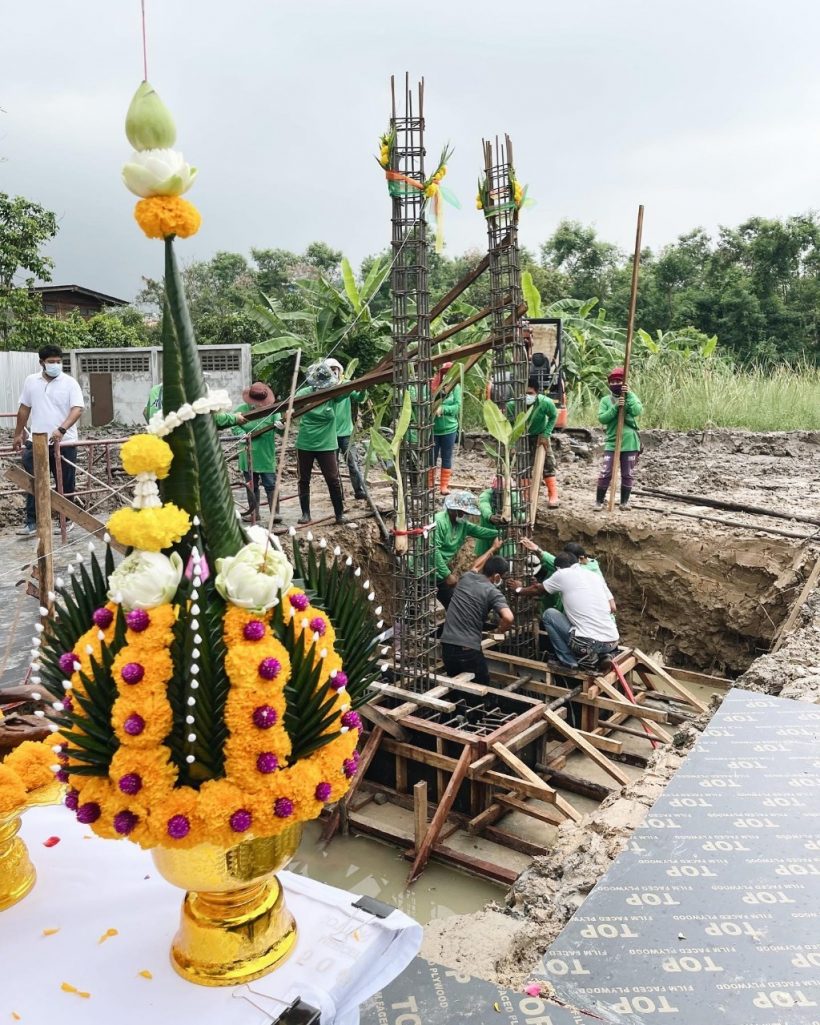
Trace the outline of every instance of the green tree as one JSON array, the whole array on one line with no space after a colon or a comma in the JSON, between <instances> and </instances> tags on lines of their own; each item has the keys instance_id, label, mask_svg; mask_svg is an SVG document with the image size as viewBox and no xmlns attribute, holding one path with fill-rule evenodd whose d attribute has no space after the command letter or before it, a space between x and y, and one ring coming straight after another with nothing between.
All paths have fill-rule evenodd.
<instances>
[{"instance_id":1,"label":"green tree","mask_svg":"<svg viewBox=\"0 0 820 1025\"><path fill-rule=\"evenodd\" d=\"M42 253L42 248L58 233L55 214L21 196L13 197L0 191L0 329L5 350L10 347L13 326L35 315L39 307L37 299L30 294L30 287L36 279L50 281L53 261Z\"/></svg>"},{"instance_id":2,"label":"green tree","mask_svg":"<svg viewBox=\"0 0 820 1025\"><path fill-rule=\"evenodd\" d=\"M551 237L540 247L541 264L544 269L560 272L564 277L566 285L565 295L578 299L598 298L600 302L606 303L610 296L615 273L624 260L623 254L615 245L600 240L594 227L582 225L580 221L562 220Z\"/></svg>"}]
</instances>

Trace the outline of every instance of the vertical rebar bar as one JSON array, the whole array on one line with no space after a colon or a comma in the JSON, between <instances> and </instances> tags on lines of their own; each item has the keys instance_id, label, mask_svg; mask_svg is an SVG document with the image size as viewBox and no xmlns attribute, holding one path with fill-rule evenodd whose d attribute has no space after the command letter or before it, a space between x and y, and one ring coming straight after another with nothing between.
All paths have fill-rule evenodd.
<instances>
[{"instance_id":1,"label":"vertical rebar bar","mask_svg":"<svg viewBox=\"0 0 820 1025\"><path fill-rule=\"evenodd\" d=\"M407 392L413 401L413 420L400 451L398 471L402 476L407 528L407 552L394 560L394 634L393 667L400 684L419 692L430 688L436 653L436 586L433 541L434 498L427 474L432 463L433 413L430 383L432 375L427 256L428 250L424 187L424 82L419 82L414 112L414 96L406 75L402 111L397 111L395 83L391 78L393 98L390 126L394 138L388 171L403 177L387 179L392 202L392 244L393 266L391 270L394 415L397 419ZM413 357L408 357L410 336L415 329L415 343Z\"/></svg>"},{"instance_id":2,"label":"vertical rebar bar","mask_svg":"<svg viewBox=\"0 0 820 1025\"><path fill-rule=\"evenodd\" d=\"M504 143L485 141L482 146L486 179L486 201L483 210L487 225L493 338L492 353L492 397L504 414L516 419L526 408L525 398L530 358L519 311L522 301L518 236L518 209L511 139L505 135ZM517 442L511 455L511 520L504 529L505 537L512 543L504 545L502 552L511 564L511 575L522 581L528 573L526 556L519 539L530 534L527 510L529 487L539 488L540 482L531 479L531 457L528 437L526 433ZM532 600L510 595L510 602L516 625L505 645L510 652L528 657L536 656L535 606ZM503 477L503 464L499 457L496 476Z\"/></svg>"}]
</instances>

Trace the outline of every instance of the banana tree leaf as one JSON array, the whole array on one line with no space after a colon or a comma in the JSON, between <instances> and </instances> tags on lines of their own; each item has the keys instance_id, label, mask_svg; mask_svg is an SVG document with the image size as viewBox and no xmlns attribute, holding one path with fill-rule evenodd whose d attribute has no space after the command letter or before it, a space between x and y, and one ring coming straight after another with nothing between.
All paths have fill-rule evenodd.
<instances>
[{"instance_id":1,"label":"banana tree leaf","mask_svg":"<svg viewBox=\"0 0 820 1025\"><path fill-rule=\"evenodd\" d=\"M362 307L362 301L349 260L344 256L341 261L341 271L343 284L345 292L356 314L360 314Z\"/></svg>"}]
</instances>

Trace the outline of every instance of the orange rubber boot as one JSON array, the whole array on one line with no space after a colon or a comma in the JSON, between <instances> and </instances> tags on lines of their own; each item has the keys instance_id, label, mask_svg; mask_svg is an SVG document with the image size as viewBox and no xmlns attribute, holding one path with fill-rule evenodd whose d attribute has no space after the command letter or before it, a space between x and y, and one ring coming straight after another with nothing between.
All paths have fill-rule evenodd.
<instances>
[{"instance_id":1,"label":"orange rubber boot","mask_svg":"<svg viewBox=\"0 0 820 1025\"><path fill-rule=\"evenodd\" d=\"M552 476L550 477L545 477L544 482L546 486L548 495L548 508L557 508L559 504L556 478Z\"/></svg>"},{"instance_id":2,"label":"orange rubber boot","mask_svg":"<svg viewBox=\"0 0 820 1025\"><path fill-rule=\"evenodd\" d=\"M435 488L436 480L436 468L432 468L428 470L428 488L433 489Z\"/></svg>"},{"instance_id":3,"label":"orange rubber boot","mask_svg":"<svg viewBox=\"0 0 820 1025\"><path fill-rule=\"evenodd\" d=\"M440 494L445 496L450 493L449 484L451 477L452 469L442 468L440 478Z\"/></svg>"}]
</instances>

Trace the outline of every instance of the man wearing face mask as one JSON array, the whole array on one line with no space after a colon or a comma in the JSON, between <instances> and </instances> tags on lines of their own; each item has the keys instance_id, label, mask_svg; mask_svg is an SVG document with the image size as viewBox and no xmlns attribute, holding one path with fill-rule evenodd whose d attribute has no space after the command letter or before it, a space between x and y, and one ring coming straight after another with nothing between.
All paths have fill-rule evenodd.
<instances>
[{"instance_id":1,"label":"man wearing face mask","mask_svg":"<svg viewBox=\"0 0 820 1025\"><path fill-rule=\"evenodd\" d=\"M634 482L635 469L642 448L638 431L638 419L642 411L642 405L637 396L624 386L624 367L615 367L608 376L610 394L602 397L599 404L598 420L606 429L604 460L597 483L595 510L603 510L605 497L612 479L615 445L620 408L624 407L624 422L620 458L620 506L622 510L627 508Z\"/></svg>"},{"instance_id":2,"label":"man wearing face mask","mask_svg":"<svg viewBox=\"0 0 820 1025\"><path fill-rule=\"evenodd\" d=\"M490 612L495 612L499 618L495 631L506 634L513 625L514 619L502 589L503 583L509 572L509 563L504 558L494 554L495 547L473 565L473 569L463 574L454 590L447 612L441 638L443 659L447 674L452 677L464 672L474 673L474 682L487 685L490 681L488 665L481 646L485 621ZM500 542L496 539L496 547Z\"/></svg>"},{"instance_id":3,"label":"man wearing face mask","mask_svg":"<svg viewBox=\"0 0 820 1025\"><path fill-rule=\"evenodd\" d=\"M56 452L60 453L61 473L64 496L72 499L75 488L75 468L77 453L78 434L76 424L82 413L85 404L79 384L72 376L63 373L62 351L57 345L49 344L39 349L40 371L26 377L20 397L13 443L15 451L22 451L22 464L28 473L33 474L33 454L31 441L25 441L25 430L28 423L31 433L46 433L49 437L49 465L56 482ZM36 534L36 511L34 495L26 494L26 523L16 533L21 536L30 538ZM68 522L67 529L73 529L73 523Z\"/></svg>"},{"instance_id":4,"label":"man wearing face mask","mask_svg":"<svg viewBox=\"0 0 820 1025\"><path fill-rule=\"evenodd\" d=\"M528 381L525 399L529 415L528 424L528 435L530 454L530 463L532 467L539 446L543 448L545 453L543 477L547 491L549 508L555 508L559 505L556 478L556 463L551 447L550 439L558 416L558 410L552 399L547 395L539 392L539 383L537 377L531 377ZM515 403L511 399L507 404L507 416L512 423L515 418Z\"/></svg>"}]
</instances>

